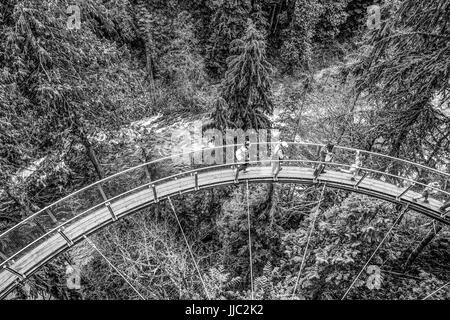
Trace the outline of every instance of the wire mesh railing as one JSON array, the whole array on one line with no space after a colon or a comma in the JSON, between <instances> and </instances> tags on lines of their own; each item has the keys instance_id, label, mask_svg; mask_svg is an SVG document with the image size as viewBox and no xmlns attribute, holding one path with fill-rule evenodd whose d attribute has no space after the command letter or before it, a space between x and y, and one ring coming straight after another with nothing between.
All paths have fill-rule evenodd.
<instances>
[{"instance_id":1,"label":"wire mesh railing","mask_svg":"<svg viewBox=\"0 0 450 320\"><path fill-rule=\"evenodd\" d=\"M4 232L0 236L0 268L19 258L64 228L102 208L107 208L110 204L139 191L177 179L199 173L235 166L234 153L240 145L227 145L186 152L173 155L139 165L108 177L83 188L45 207ZM325 163L318 161L318 154L322 145L309 143L290 143L287 151L288 159L283 160L283 166L292 166L308 168L313 168L319 164L326 164L327 170L338 171L349 168L354 162L356 153L359 152L363 164L358 169L357 179L373 179L391 184L403 190L421 193L427 188L436 192L431 197L439 201L450 200L450 193L441 188L450 179L450 175L435 169L413 163L409 161L367 151L338 146L334 147L334 161ZM275 160L271 158L271 152L276 142L256 143L252 145L249 166L271 166ZM149 168L156 165L165 176L152 181L149 175ZM429 187L428 182L437 182L440 187ZM215 162L210 159L211 154L215 157ZM234 161L227 163L227 159Z\"/></svg>"}]
</instances>

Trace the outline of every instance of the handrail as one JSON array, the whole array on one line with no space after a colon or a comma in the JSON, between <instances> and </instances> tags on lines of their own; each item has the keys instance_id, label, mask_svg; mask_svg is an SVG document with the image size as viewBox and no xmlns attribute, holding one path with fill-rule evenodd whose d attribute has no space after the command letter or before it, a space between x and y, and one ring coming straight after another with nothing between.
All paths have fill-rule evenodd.
<instances>
[{"instance_id":1,"label":"handrail","mask_svg":"<svg viewBox=\"0 0 450 320\"><path fill-rule=\"evenodd\" d=\"M135 191L149 186L153 184L159 183L192 173L206 171L223 167L228 167L232 164L222 164L218 165L210 166L195 169L176 174L143 184L106 200L82 212L47 232L9 257L4 262L0 263L0 267L7 264L10 261L47 236L55 232L62 227L67 225L78 218L82 216L86 213L95 209L103 206L109 202L111 202ZM326 162L298 159L293 160L282 160L285 164L286 162L295 163L322 164L344 167L349 167L352 165L332 162ZM379 171L363 167L359 167L359 170L380 174L421 185L426 187L426 185L410 179ZM250 164L267 162L268 164L278 160L271 159L269 160L256 160L247 162ZM438 189L441 192L450 196L448 192ZM233 164L242 164L245 162L237 162Z\"/></svg>"},{"instance_id":2,"label":"handrail","mask_svg":"<svg viewBox=\"0 0 450 320\"><path fill-rule=\"evenodd\" d=\"M337 146L337 148L350 151L359 151L365 153L383 157L383 158L387 158L396 161L407 163L414 166L422 168L427 170L432 171L441 175L448 176L446 177L450 178L450 174L430 167L421 164L415 163L405 159L397 158L387 155L385 155L374 152L361 149L351 148L347 147Z\"/></svg>"},{"instance_id":3,"label":"handrail","mask_svg":"<svg viewBox=\"0 0 450 320\"><path fill-rule=\"evenodd\" d=\"M165 157L145 163L127 169L104 178L80 189L62 198L32 214L14 226L0 234L0 238L27 222L31 220L39 214L76 195L91 188L108 181L116 177L152 164L162 162L162 161L191 154L200 151L210 150L240 146L239 144L235 144L231 145L226 145L206 148L198 150L193 150ZM333 148L351 151L357 151L401 162L408 163L408 164L426 169L450 178L450 174L445 173L441 171L406 160L365 150L346 147L336 146ZM324 144L301 142L288 142L289 145L310 146L320 147ZM276 144L279 142L262 142L252 143L253 145L270 144Z\"/></svg>"},{"instance_id":4,"label":"handrail","mask_svg":"<svg viewBox=\"0 0 450 320\"><path fill-rule=\"evenodd\" d=\"M227 148L241 146L238 144L210 147L197 150L190 150L190 151L168 156L135 166L109 176L102 179L80 189L62 198L34 213L7 230L0 234L0 239L33 219L43 212L57 205L66 200L94 187L111 180L117 177L149 165L162 162L163 161L188 155L192 155L194 153L223 148ZM357 151L377 156L381 158L385 158L423 168L441 175L450 177L450 175L435 169L411 162L406 160L395 158L390 156L364 150L354 148L335 146L335 148L354 152ZM364 170L379 173L401 179L405 181L409 181L417 185L427 187L426 185L407 178L403 178L399 176L388 174L386 172L374 171L368 168L364 168ZM302 146L308 146L319 147L323 146L322 144L302 142L288 142L289 145ZM253 145L270 144L278 144L277 140L272 142L262 142L252 143ZM432 187L431 188L447 195L450 195L449 193L441 189ZM190 172L198 171L198 169L181 173L178 175L183 175ZM328 162L327 164L341 165L342 164ZM165 178L151 182L156 183L163 180ZM309 161L309 163L321 163L319 162ZM213 165L206 168L215 168ZM255 162L263 162L261 159ZM225 164L226 167L231 164ZM100 205L104 204L103 201ZM284 160L286 163L288 160ZM97 207L95 206L90 209Z\"/></svg>"},{"instance_id":5,"label":"handrail","mask_svg":"<svg viewBox=\"0 0 450 320\"><path fill-rule=\"evenodd\" d=\"M231 145L226 145L206 148L194 151L192 149L191 151L168 156L155 160L132 167L104 178L80 189L60 199L36 212L9 229L0 234L0 238L12 231L21 225L31 220L39 214L74 196L80 193L114 178L127 173L151 164L162 162L162 161L191 154L195 152L225 148L240 146L239 144L235 144ZM397 161L403 162L424 168L428 170L436 172L442 175L449 176L450 178L450 175L435 169L414 163L406 160L395 158L390 156L354 148L336 146L333 148L351 151L358 151L378 156L384 158L388 158ZM323 144L300 142L287 142L291 145L297 145L321 147ZM275 144L279 142L260 142L256 143L252 143L253 145L268 144Z\"/></svg>"},{"instance_id":6,"label":"handrail","mask_svg":"<svg viewBox=\"0 0 450 320\"><path fill-rule=\"evenodd\" d=\"M237 145L230 145L222 146L207 148L201 150L195 151L191 151L173 155L168 156L132 167L104 178L84 187L62 198L43 208L29 216L25 219L20 221L19 224L24 223L29 221L37 215L58 204L65 200L66 200L80 193L89 189L112 179L116 177L127 173L141 168L145 166L160 162L176 157L180 157L184 155L190 155L191 153L205 150L209 150L228 147L240 146L236 144ZM0 238L1 238L10 231L14 230L17 226L15 225L1 234L0 233Z\"/></svg>"}]
</instances>

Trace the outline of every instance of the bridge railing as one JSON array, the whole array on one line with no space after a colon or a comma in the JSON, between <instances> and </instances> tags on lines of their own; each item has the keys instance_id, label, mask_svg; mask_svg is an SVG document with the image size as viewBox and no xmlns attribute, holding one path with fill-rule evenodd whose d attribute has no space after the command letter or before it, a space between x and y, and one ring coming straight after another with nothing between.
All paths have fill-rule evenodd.
<instances>
[{"instance_id":1,"label":"bridge railing","mask_svg":"<svg viewBox=\"0 0 450 320\"><path fill-rule=\"evenodd\" d=\"M61 199L54 203L40 210L0 235L0 267L18 258L56 233L59 229L67 226L112 202L116 201L133 193L168 181L195 173L227 167L231 168L230 164L212 165L188 165L180 163L179 159L181 155L187 155L191 158L200 157L204 149L181 154L169 156L131 168L103 179ZM370 178L391 183L404 188L421 193L429 181L439 181L441 186L450 176L443 172L407 161L375 153L360 150L363 160L363 164L358 177L365 173ZM317 156L321 145L302 143L290 143L288 154L290 158L282 162L284 166L299 166L312 168L320 163ZM354 160L357 149L341 147L334 147L335 158L333 163L327 163L328 170L348 169ZM438 194L430 196L439 200L450 199L450 193L439 188L435 188ZM257 160L251 162L251 166L268 166L272 165L272 160ZM156 177L151 177L151 169L156 165L163 168ZM235 148L240 147L235 145L206 149ZM161 172L165 172L166 176L161 176Z\"/></svg>"}]
</instances>

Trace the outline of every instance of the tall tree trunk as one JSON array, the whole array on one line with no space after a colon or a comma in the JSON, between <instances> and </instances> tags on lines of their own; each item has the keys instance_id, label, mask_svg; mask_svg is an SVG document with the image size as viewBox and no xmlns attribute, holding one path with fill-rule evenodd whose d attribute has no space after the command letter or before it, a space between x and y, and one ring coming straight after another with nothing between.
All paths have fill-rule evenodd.
<instances>
[{"instance_id":1,"label":"tall tree trunk","mask_svg":"<svg viewBox=\"0 0 450 320\"><path fill-rule=\"evenodd\" d=\"M356 105L360 95L360 92L358 92L354 100L350 110L351 116L353 119L352 123L353 121L354 123L355 111ZM336 140L336 144L339 145L340 145L343 138L346 132L347 132L348 126L344 123L341 134L340 134L338 139ZM344 116L344 118L347 118L349 116Z\"/></svg>"},{"instance_id":2,"label":"tall tree trunk","mask_svg":"<svg viewBox=\"0 0 450 320\"><path fill-rule=\"evenodd\" d=\"M391 156L395 157L399 157L400 153L400 148L407 137L410 130L412 126L417 120L420 115L421 114L417 111L401 129L392 143L391 150L389 154Z\"/></svg>"},{"instance_id":3,"label":"tall tree trunk","mask_svg":"<svg viewBox=\"0 0 450 320\"><path fill-rule=\"evenodd\" d=\"M301 125L302 115L306 99L307 95L307 91L306 86L309 84L306 84L304 90L303 88L303 92L301 104L299 111L296 117L297 119L297 123L294 130L291 140L293 141L291 142L295 142L295 139L297 134L299 130ZM309 79L305 80L309 82Z\"/></svg>"},{"instance_id":4,"label":"tall tree trunk","mask_svg":"<svg viewBox=\"0 0 450 320\"><path fill-rule=\"evenodd\" d=\"M404 271L406 271L414 262L417 258L423 251L427 245L431 242L442 229L442 225L438 225L436 228L432 228L427 235L411 253L407 259L407 260L404 266Z\"/></svg>"},{"instance_id":5,"label":"tall tree trunk","mask_svg":"<svg viewBox=\"0 0 450 320\"><path fill-rule=\"evenodd\" d=\"M105 176L102 168L98 160L98 158L92 145L88 138L87 134L83 126L77 113L73 110L73 117L74 121L73 134L78 137L85 148L89 159L93 165L99 180L102 180Z\"/></svg>"},{"instance_id":6,"label":"tall tree trunk","mask_svg":"<svg viewBox=\"0 0 450 320\"><path fill-rule=\"evenodd\" d=\"M289 0L291 1L287 1L287 18L286 25L290 25L294 18L295 7L296 5L297 0Z\"/></svg>"},{"instance_id":7,"label":"tall tree trunk","mask_svg":"<svg viewBox=\"0 0 450 320\"><path fill-rule=\"evenodd\" d=\"M259 204L255 211L258 215L263 214L263 213L268 215L267 216L271 218L271 224L273 223L274 219L274 212L276 207L278 203L277 198L275 195L278 190L274 183L270 183L268 184L267 195L266 200Z\"/></svg>"},{"instance_id":8,"label":"tall tree trunk","mask_svg":"<svg viewBox=\"0 0 450 320\"><path fill-rule=\"evenodd\" d=\"M105 176L102 168L98 160L98 158L92 145L85 135L83 134L82 140L87 152L89 159L93 165L97 175L98 179L100 180L104 179Z\"/></svg>"},{"instance_id":9,"label":"tall tree trunk","mask_svg":"<svg viewBox=\"0 0 450 320\"><path fill-rule=\"evenodd\" d=\"M156 91L154 80L154 44L153 37L151 31L151 17L149 12L145 5L146 1L140 0L137 3L137 8L136 19L138 28L141 36L144 41L145 46L146 58L146 64L147 76L149 83L149 88L151 96L152 101L155 101Z\"/></svg>"},{"instance_id":10,"label":"tall tree trunk","mask_svg":"<svg viewBox=\"0 0 450 320\"><path fill-rule=\"evenodd\" d=\"M305 104L308 91L308 88L310 88L313 76L313 75L314 74L310 73L304 84L302 96L301 101L301 105L298 113L296 117L297 123L294 129L294 131L291 140L293 142L295 142L296 136L299 131L301 124L302 116ZM291 203L292 201L295 189L295 185L294 185L290 187L288 198Z\"/></svg>"},{"instance_id":11,"label":"tall tree trunk","mask_svg":"<svg viewBox=\"0 0 450 320\"><path fill-rule=\"evenodd\" d=\"M147 164L144 168L146 175L148 179L148 180L152 181L153 178L151 165ZM141 150L144 158L144 163L147 163L151 161L151 157L150 156L147 152L144 147L141 146Z\"/></svg>"},{"instance_id":12,"label":"tall tree trunk","mask_svg":"<svg viewBox=\"0 0 450 320\"><path fill-rule=\"evenodd\" d=\"M426 162L425 161L425 165L430 166L430 164L432 161L434 156L441 150L443 142L448 140L448 138L450 135L450 130L448 133L441 137L435 146L433 150L430 154Z\"/></svg>"}]
</instances>

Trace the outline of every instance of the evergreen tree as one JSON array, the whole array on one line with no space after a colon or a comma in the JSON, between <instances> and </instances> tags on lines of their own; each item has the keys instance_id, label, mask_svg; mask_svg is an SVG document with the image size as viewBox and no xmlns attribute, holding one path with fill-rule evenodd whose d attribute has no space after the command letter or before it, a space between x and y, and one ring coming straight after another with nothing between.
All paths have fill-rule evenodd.
<instances>
[{"instance_id":1,"label":"evergreen tree","mask_svg":"<svg viewBox=\"0 0 450 320\"><path fill-rule=\"evenodd\" d=\"M205 76L203 72L204 65L203 58L198 51L198 42L193 33L193 26L190 14L183 10L173 22L174 37L165 49L165 53L161 58L161 74L165 83L168 84L178 86L194 84L200 84L204 82Z\"/></svg>"},{"instance_id":2,"label":"evergreen tree","mask_svg":"<svg viewBox=\"0 0 450 320\"><path fill-rule=\"evenodd\" d=\"M226 60L229 55L230 45L232 41L240 37L245 30L246 26L246 18L249 17L250 9L249 0L223 0L217 2L218 6L214 6L215 15L213 16L210 29L212 31L209 42L209 56L207 61L209 69L216 75L223 75L226 69Z\"/></svg>"},{"instance_id":3,"label":"evergreen tree","mask_svg":"<svg viewBox=\"0 0 450 320\"><path fill-rule=\"evenodd\" d=\"M273 111L273 106L271 88L271 78L272 68L266 57L266 47L264 39L260 33L249 18L246 32L243 37L232 42L231 47L231 55L228 60L228 69L222 84L222 96L228 104L230 109L230 121L237 127L245 130L251 128L255 129L262 128L268 128L270 124L268 117Z\"/></svg>"},{"instance_id":4,"label":"evergreen tree","mask_svg":"<svg viewBox=\"0 0 450 320\"><path fill-rule=\"evenodd\" d=\"M160 59L160 73L162 82L166 90L166 101L168 105L167 111L177 109L194 110L199 104L197 100L199 91L206 82L206 76L204 70L204 59L200 54L198 48L198 42L194 35L192 19L189 13L183 10L173 22L174 37L165 48L165 52Z\"/></svg>"},{"instance_id":5,"label":"evergreen tree","mask_svg":"<svg viewBox=\"0 0 450 320\"><path fill-rule=\"evenodd\" d=\"M210 115L211 121L204 129L214 128L218 128L222 130L226 128L232 128L233 124L230 120L230 109L226 101L221 97L219 97L213 102L212 111Z\"/></svg>"},{"instance_id":6,"label":"evergreen tree","mask_svg":"<svg viewBox=\"0 0 450 320\"><path fill-rule=\"evenodd\" d=\"M270 27L268 16L269 16L269 12L264 10L264 0L252 0L251 3L251 9L250 16L252 20L255 24L256 28L263 33L266 37Z\"/></svg>"},{"instance_id":7,"label":"evergreen tree","mask_svg":"<svg viewBox=\"0 0 450 320\"><path fill-rule=\"evenodd\" d=\"M378 123L374 138L384 136L389 153L394 156L411 155L418 158L414 160L429 165L441 162L450 146L450 132L448 128L450 121L448 113L448 93L450 89L450 28L449 24L450 4L448 0L431 1L410 0L401 2L389 1L382 8L382 16L390 16L382 24L381 28L368 33L359 62L352 68L357 77L356 89L360 93L368 94L372 100L378 102L381 107L377 108ZM423 151L429 149L429 154Z\"/></svg>"},{"instance_id":8,"label":"evergreen tree","mask_svg":"<svg viewBox=\"0 0 450 320\"><path fill-rule=\"evenodd\" d=\"M94 1L85 1L82 6L82 24L80 30L67 30L66 19L61 19L59 13L65 10L70 2L65 1L56 5L50 1L8 1L9 5L2 8L0 31L0 61L0 134L0 155L1 188L6 192L1 194L20 208L11 207L8 211L13 217L26 216L62 196L80 185L72 180L68 187L55 181L67 179L67 170L59 170L55 163L76 163L77 170L81 167L84 181L94 179L91 168L95 170L98 179L106 175L101 165L95 143L91 137L97 133L115 130L143 113L141 97L135 90L143 73L135 69L128 59L129 53L124 46L120 49L102 33L96 22L101 20L103 25L114 26L104 7L95 5ZM38 181L34 180L13 182L18 172L45 158L38 170L44 170L50 181ZM82 158L74 149L79 147L84 151ZM43 184L47 192L40 192Z\"/></svg>"},{"instance_id":9,"label":"evergreen tree","mask_svg":"<svg viewBox=\"0 0 450 320\"><path fill-rule=\"evenodd\" d=\"M315 6L320 12L320 16L316 23L314 39L314 42L318 43L324 46L333 44L333 40L340 34L341 30L344 31L346 22L349 16L356 14L351 9L351 7L347 9L351 0L336 0L332 1L326 0L316 0L320 6ZM356 29L366 27L365 23L367 18L366 8L364 6L363 17L362 21L359 21L359 25L352 25ZM370 0L370 4L366 4L366 6L373 4L377 1ZM357 3L360 3L364 1L358 0ZM328 48L324 48L325 52Z\"/></svg>"},{"instance_id":10,"label":"evergreen tree","mask_svg":"<svg viewBox=\"0 0 450 320\"><path fill-rule=\"evenodd\" d=\"M136 18L141 38L143 39L145 51L146 62L147 76L149 87L150 92L153 99L154 99L156 94L155 79L154 75L155 71L155 45L152 33L152 17L147 8L143 0L138 0L136 8Z\"/></svg>"},{"instance_id":11,"label":"evergreen tree","mask_svg":"<svg viewBox=\"0 0 450 320\"><path fill-rule=\"evenodd\" d=\"M361 58L352 68L357 77L355 88L359 94L365 93L373 101L378 102L373 111L375 120L372 125L371 141L383 137L385 150L395 157L407 156L410 160L430 166L444 166L448 160L448 151L450 147L450 115L449 111L450 73L450 27L448 18L450 14L450 1L446 0L426 1L408 0L403 2L389 1L382 8L382 14L389 17L382 24L380 29L369 32L365 40L365 44ZM440 230L436 227L417 247L406 263L407 268Z\"/></svg>"},{"instance_id":12,"label":"evergreen tree","mask_svg":"<svg viewBox=\"0 0 450 320\"><path fill-rule=\"evenodd\" d=\"M322 7L316 0L299 0L295 2L294 11L289 25L284 31L282 35L284 39L281 51L281 59L284 65L284 71L290 74L292 74L297 71L305 71L311 69L311 64L313 44L313 40L316 24L319 18Z\"/></svg>"}]
</instances>

